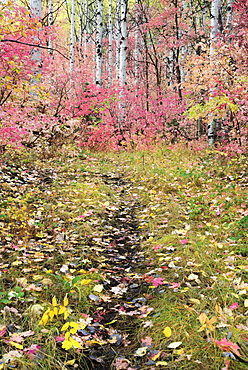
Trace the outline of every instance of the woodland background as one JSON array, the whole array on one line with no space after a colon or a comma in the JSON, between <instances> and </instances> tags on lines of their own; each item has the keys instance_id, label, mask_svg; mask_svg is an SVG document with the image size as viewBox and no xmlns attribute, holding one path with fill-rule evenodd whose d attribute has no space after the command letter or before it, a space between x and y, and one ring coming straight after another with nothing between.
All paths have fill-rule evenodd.
<instances>
[{"instance_id":1,"label":"woodland background","mask_svg":"<svg viewBox=\"0 0 248 370\"><path fill-rule=\"evenodd\" d=\"M199 148L214 144L227 148L231 152L244 152L247 141L247 2L243 0L231 1L212 0L130 1L125 0L93 1L83 0L49 1L31 0L30 4L25 2L2 1L0 7L0 41L1 45L0 62L0 143L2 152L9 146L23 145L28 146L60 144L67 137L73 138L79 145L93 150L150 147L159 143L169 143L182 140L192 143L196 141Z\"/></svg>"}]
</instances>

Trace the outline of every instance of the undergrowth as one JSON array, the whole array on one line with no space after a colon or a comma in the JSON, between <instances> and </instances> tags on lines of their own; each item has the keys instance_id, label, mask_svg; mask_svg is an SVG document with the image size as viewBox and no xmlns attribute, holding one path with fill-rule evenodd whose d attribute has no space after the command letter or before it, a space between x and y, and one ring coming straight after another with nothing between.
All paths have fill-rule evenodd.
<instances>
[{"instance_id":1,"label":"undergrowth","mask_svg":"<svg viewBox=\"0 0 248 370\"><path fill-rule=\"evenodd\" d=\"M48 369L93 368L85 352L74 342L73 335L91 324L94 298L103 288L104 276L100 266L104 264L101 248L96 243L103 233L103 220L115 205L115 189L103 181L103 174L114 173L130 181L129 195L142 205L137 215L139 223L141 246L146 258L139 271L147 287L146 296L152 309L148 316L139 320L135 335L142 351L130 352L127 345L127 364L133 362L136 369L182 369L237 370L248 368L247 334L248 328L247 315L248 305L247 226L248 220L247 197L247 160L244 155L229 157L213 150L196 152L182 146L175 148L161 148L153 152L90 153L70 147L51 158L43 158L35 152L16 151L6 154L1 163L1 201L0 221L1 225L0 302L1 315L0 338L2 344L0 368L7 369L9 365L19 369ZM87 347L104 346L100 338L88 339ZM112 367L118 369L127 368L124 361Z\"/></svg>"}]
</instances>

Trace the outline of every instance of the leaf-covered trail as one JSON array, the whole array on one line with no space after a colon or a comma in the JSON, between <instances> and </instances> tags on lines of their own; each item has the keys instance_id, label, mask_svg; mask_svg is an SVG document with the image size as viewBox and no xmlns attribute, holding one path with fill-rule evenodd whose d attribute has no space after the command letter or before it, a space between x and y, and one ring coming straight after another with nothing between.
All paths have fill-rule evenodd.
<instances>
[{"instance_id":1,"label":"leaf-covered trail","mask_svg":"<svg viewBox=\"0 0 248 370\"><path fill-rule=\"evenodd\" d=\"M168 149L157 153L90 154L78 151L46 160L38 158L35 154L9 155L0 165L0 227L0 339L1 345L0 368L59 370L83 369L88 370L153 370L157 368L165 370L219 370L224 362L225 370L239 370L245 367L248 328L247 313L248 302L247 295L247 229L248 215L246 189L247 183L247 159L241 156L230 160L223 156L215 161L211 152L202 157L182 148L182 156Z\"/></svg>"},{"instance_id":2,"label":"leaf-covered trail","mask_svg":"<svg viewBox=\"0 0 248 370\"><path fill-rule=\"evenodd\" d=\"M136 337L136 329L153 309L149 305L149 299L153 297L147 293L148 282L144 281L145 263L144 253L140 249L140 230L137 214L142 208L132 183L121 174L122 170L119 163L111 162L111 167L116 167L116 171L99 172L94 158L82 171L78 172L78 167L61 172L58 168L46 166L43 170L35 165L29 168L22 164L4 163L1 168L2 196L1 270L2 284L6 292L2 292L0 303L6 318L1 326L1 336L5 345L0 366L11 362L15 368L19 368L16 359L27 353L30 359L36 362L44 359L48 353L41 338L37 341L37 334L32 329L39 325L44 336L48 335L57 342L57 350L62 346L60 355L64 364L63 353L67 356L65 350L78 347L68 342L67 348L63 326L63 322L76 322L75 315L81 315L85 321L70 336L71 341L76 340L83 349L83 356L76 361L77 366L83 369L105 370L126 368L134 357L135 350L140 347ZM33 323L26 322L25 318L30 313L32 317ZM29 333L28 337L31 346L26 345L25 333ZM19 334L15 342L15 332ZM64 319L58 315L65 314ZM40 323L39 316L43 314Z\"/></svg>"},{"instance_id":3,"label":"leaf-covered trail","mask_svg":"<svg viewBox=\"0 0 248 370\"><path fill-rule=\"evenodd\" d=\"M92 238L90 242L91 246L90 253L94 253L97 257L96 267L104 277L103 281L104 293L99 296L97 293L88 295L96 309L93 315L94 325L93 332L98 334L102 341L102 346L89 351L89 357L92 361L92 364L88 366L93 369L109 369L116 364L127 363L128 359L124 360L125 356L133 356L134 349L137 348L137 340L135 337L135 328L138 319L146 318L152 309L148 304L148 299L146 298L147 284L144 280L141 273L141 269L144 269L144 255L139 248L140 241L139 236L140 231L138 221L136 217L136 212L141 206L134 197L137 195L132 193L132 184L123 178L115 176L117 174L103 174L102 178L114 192L115 202L107 207L105 216L102 222L102 226L105 231L101 237ZM85 335L90 335L86 330Z\"/></svg>"}]
</instances>

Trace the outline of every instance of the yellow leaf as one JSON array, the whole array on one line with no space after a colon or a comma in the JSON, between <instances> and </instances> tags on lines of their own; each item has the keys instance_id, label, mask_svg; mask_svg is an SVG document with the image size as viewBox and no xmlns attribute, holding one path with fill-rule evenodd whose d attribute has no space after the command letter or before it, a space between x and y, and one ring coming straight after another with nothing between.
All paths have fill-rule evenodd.
<instances>
[{"instance_id":1,"label":"yellow leaf","mask_svg":"<svg viewBox=\"0 0 248 370\"><path fill-rule=\"evenodd\" d=\"M69 316L71 314L67 311L65 311L64 313L64 317L65 321Z\"/></svg>"},{"instance_id":2,"label":"yellow leaf","mask_svg":"<svg viewBox=\"0 0 248 370\"><path fill-rule=\"evenodd\" d=\"M40 319L39 325L46 325L49 319L49 317L47 313L44 313L41 320Z\"/></svg>"},{"instance_id":3,"label":"yellow leaf","mask_svg":"<svg viewBox=\"0 0 248 370\"><path fill-rule=\"evenodd\" d=\"M214 316L208 321L208 325L212 325L212 324L217 322L218 320L219 319L215 316Z\"/></svg>"},{"instance_id":4,"label":"yellow leaf","mask_svg":"<svg viewBox=\"0 0 248 370\"><path fill-rule=\"evenodd\" d=\"M189 301L194 304L200 304L200 300L198 299L190 298Z\"/></svg>"},{"instance_id":5,"label":"yellow leaf","mask_svg":"<svg viewBox=\"0 0 248 370\"><path fill-rule=\"evenodd\" d=\"M62 306L61 306L59 310L58 314L64 314L66 310L66 307Z\"/></svg>"},{"instance_id":6,"label":"yellow leaf","mask_svg":"<svg viewBox=\"0 0 248 370\"><path fill-rule=\"evenodd\" d=\"M215 309L218 314L222 315L223 312L221 307L219 303L218 302L215 306Z\"/></svg>"},{"instance_id":7,"label":"yellow leaf","mask_svg":"<svg viewBox=\"0 0 248 370\"><path fill-rule=\"evenodd\" d=\"M74 347L78 348L82 348L79 342L78 342L72 338L69 338L69 340L72 344Z\"/></svg>"},{"instance_id":8,"label":"yellow leaf","mask_svg":"<svg viewBox=\"0 0 248 370\"><path fill-rule=\"evenodd\" d=\"M78 329L79 327L78 323L74 322L70 322L70 326L73 328L74 328Z\"/></svg>"},{"instance_id":9,"label":"yellow leaf","mask_svg":"<svg viewBox=\"0 0 248 370\"><path fill-rule=\"evenodd\" d=\"M157 354L152 357L152 361L156 361L160 356L162 352L158 352Z\"/></svg>"},{"instance_id":10,"label":"yellow leaf","mask_svg":"<svg viewBox=\"0 0 248 370\"><path fill-rule=\"evenodd\" d=\"M93 340L86 341L85 343L90 345L94 344L103 345L107 343L104 341L92 339Z\"/></svg>"},{"instance_id":11,"label":"yellow leaf","mask_svg":"<svg viewBox=\"0 0 248 370\"><path fill-rule=\"evenodd\" d=\"M244 302L244 307L248 307L248 299L245 299Z\"/></svg>"},{"instance_id":12,"label":"yellow leaf","mask_svg":"<svg viewBox=\"0 0 248 370\"><path fill-rule=\"evenodd\" d=\"M23 345L20 345L20 344L13 341L9 341L9 345L10 344L15 347L19 349L23 349Z\"/></svg>"},{"instance_id":13,"label":"yellow leaf","mask_svg":"<svg viewBox=\"0 0 248 370\"><path fill-rule=\"evenodd\" d=\"M72 360L67 361L63 364L66 365L73 365L74 364L76 360L74 359Z\"/></svg>"},{"instance_id":14,"label":"yellow leaf","mask_svg":"<svg viewBox=\"0 0 248 370\"><path fill-rule=\"evenodd\" d=\"M71 341L67 340L64 340L62 344L62 348L63 348L67 350L71 348L72 348L73 344L72 345Z\"/></svg>"},{"instance_id":15,"label":"yellow leaf","mask_svg":"<svg viewBox=\"0 0 248 370\"><path fill-rule=\"evenodd\" d=\"M86 328L87 324L86 322L81 322L80 321L79 326L78 328L82 330Z\"/></svg>"},{"instance_id":16,"label":"yellow leaf","mask_svg":"<svg viewBox=\"0 0 248 370\"><path fill-rule=\"evenodd\" d=\"M58 313L58 308L56 307L54 307L53 311L56 316Z\"/></svg>"},{"instance_id":17,"label":"yellow leaf","mask_svg":"<svg viewBox=\"0 0 248 370\"><path fill-rule=\"evenodd\" d=\"M168 363L164 361L158 361L157 363L156 361L156 366L166 366Z\"/></svg>"},{"instance_id":18,"label":"yellow leaf","mask_svg":"<svg viewBox=\"0 0 248 370\"><path fill-rule=\"evenodd\" d=\"M170 327L166 327L163 331L163 333L166 337L170 337L172 332L171 333L171 328Z\"/></svg>"},{"instance_id":19,"label":"yellow leaf","mask_svg":"<svg viewBox=\"0 0 248 370\"><path fill-rule=\"evenodd\" d=\"M51 320L53 319L54 315L54 311L49 311L49 316Z\"/></svg>"},{"instance_id":20,"label":"yellow leaf","mask_svg":"<svg viewBox=\"0 0 248 370\"><path fill-rule=\"evenodd\" d=\"M65 338L67 341L70 337L70 333L71 334L69 331L65 333Z\"/></svg>"},{"instance_id":21,"label":"yellow leaf","mask_svg":"<svg viewBox=\"0 0 248 370\"><path fill-rule=\"evenodd\" d=\"M86 285L90 283L92 280L93 279L82 279L81 282L82 285Z\"/></svg>"},{"instance_id":22,"label":"yellow leaf","mask_svg":"<svg viewBox=\"0 0 248 370\"><path fill-rule=\"evenodd\" d=\"M69 304L68 298L66 297L64 297L63 303L65 307Z\"/></svg>"},{"instance_id":23,"label":"yellow leaf","mask_svg":"<svg viewBox=\"0 0 248 370\"><path fill-rule=\"evenodd\" d=\"M206 324L204 324L201 328L197 330L197 332L201 332L202 331L206 328Z\"/></svg>"},{"instance_id":24,"label":"yellow leaf","mask_svg":"<svg viewBox=\"0 0 248 370\"><path fill-rule=\"evenodd\" d=\"M206 314L205 313L201 313L198 318L201 324L204 325L208 319Z\"/></svg>"},{"instance_id":25,"label":"yellow leaf","mask_svg":"<svg viewBox=\"0 0 248 370\"><path fill-rule=\"evenodd\" d=\"M57 300L55 296L52 298L52 304L54 307L58 305L57 302Z\"/></svg>"},{"instance_id":26,"label":"yellow leaf","mask_svg":"<svg viewBox=\"0 0 248 370\"><path fill-rule=\"evenodd\" d=\"M69 323L68 321L67 323L66 323L62 326L61 331L63 331L67 330L70 324Z\"/></svg>"}]
</instances>

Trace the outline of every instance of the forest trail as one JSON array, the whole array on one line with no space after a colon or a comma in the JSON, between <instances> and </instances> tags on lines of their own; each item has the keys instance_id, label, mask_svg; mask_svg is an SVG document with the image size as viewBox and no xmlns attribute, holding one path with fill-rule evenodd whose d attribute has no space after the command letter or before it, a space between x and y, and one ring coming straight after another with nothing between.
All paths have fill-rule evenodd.
<instances>
[{"instance_id":1,"label":"forest trail","mask_svg":"<svg viewBox=\"0 0 248 370\"><path fill-rule=\"evenodd\" d=\"M174 152L169 149L155 153L88 153L68 149L66 155L40 159L36 153L17 152L3 158L0 167L0 239L0 339L2 346L0 369L32 370L38 366L44 370L152 370L156 369L171 370L219 370L224 363L225 369L240 370L246 367L247 310L247 229L248 215L246 191L247 187L247 163L244 155L230 160L224 156L216 159L211 151L200 156L190 150L177 148ZM223 358L223 351L231 354Z\"/></svg>"},{"instance_id":2,"label":"forest trail","mask_svg":"<svg viewBox=\"0 0 248 370\"><path fill-rule=\"evenodd\" d=\"M96 266L105 276L103 283L105 295L100 297L91 293L90 297L96 310L92 316L95 323L93 325L93 333L97 333L104 341L105 345L89 351L88 358L92 361L87 364L92 369L107 370L113 368L117 368L113 364L127 364L129 356L133 357L133 353L137 342L136 334L137 320L147 317L152 310L148 305L148 299L144 296L147 291L147 283L142 279L141 269L144 273L145 266L144 262L145 258L144 254L140 249L140 235L139 223L136 216L136 212L142 207L135 198L132 193L132 184L122 176L119 176L113 173L100 174L105 183L114 191L115 203L107 208L105 217L102 221L102 227L105 233L99 238L92 238L89 243L91 247L90 252L99 256ZM85 336L91 334L86 331Z\"/></svg>"}]
</instances>

